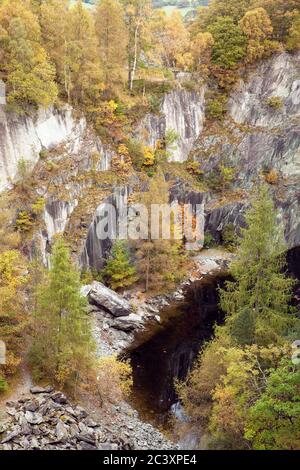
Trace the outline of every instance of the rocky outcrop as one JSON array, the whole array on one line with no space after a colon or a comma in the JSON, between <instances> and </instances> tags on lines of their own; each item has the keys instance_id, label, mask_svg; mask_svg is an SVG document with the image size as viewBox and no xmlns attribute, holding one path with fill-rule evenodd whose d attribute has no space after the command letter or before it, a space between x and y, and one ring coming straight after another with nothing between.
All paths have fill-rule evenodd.
<instances>
[{"instance_id":1,"label":"rocky outcrop","mask_svg":"<svg viewBox=\"0 0 300 470\"><path fill-rule=\"evenodd\" d=\"M166 94L163 100L158 114L147 114L135 134L146 143L154 148L158 140L164 141L167 131L174 131L178 137L176 143L170 151L169 161L180 162L187 160L189 154L197 138L202 131L204 119L205 95L205 90L203 86L199 92L186 90L182 85L178 84L170 93Z\"/></svg>"},{"instance_id":2,"label":"rocky outcrop","mask_svg":"<svg viewBox=\"0 0 300 470\"><path fill-rule=\"evenodd\" d=\"M84 286L81 291L82 295L87 296L89 301L92 305L96 305L98 308L103 309L111 314L116 317L128 316L131 312L131 307L129 303L125 299L120 296L114 291L110 289L103 284L95 280L90 286Z\"/></svg>"},{"instance_id":3,"label":"rocky outcrop","mask_svg":"<svg viewBox=\"0 0 300 470\"><path fill-rule=\"evenodd\" d=\"M300 112L300 54L294 54L282 53L269 60L262 62L247 80L241 80L232 94L228 104L230 116L238 123L258 127L269 128L280 126L294 117L299 116ZM279 107L279 112L274 112L275 108L269 105L268 100L272 97L276 97L280 99L283 107Z\"/></svg>"},{"instance_id":4,"label":"rocky outcrop","mask_svg":"<svg viewBox=\"0 0 300 470\"><path fill-rule=\"evenodd\" d=\"M126 220L128 207L127 205L130 189L124 185L119 187L114 187L110 196L106 198L100 206L96 210L92 222L89 227L86 239L83 244L79 258L79 263L82 268L92 268L98 270L102 268L106 257L112 245L112 239L116 237L118 226L118 224L122 223L122 220ZM112 222L111 231L111 236L104 239L100 239L97 233L97 227L100 220L103 215L103 204L111 205L116 210L116 226Z\"/></svg>"},{"instance_id":5,"label":"rocky outcrop","mask_svg":"<svg viewBox=\"0 0 300 470\"><path fill-rule=\"evenodd\" d=\"M121 303L126 302L130 304L131 311L128 315L116 316L100 305L100 303L97 304L88 296L89 301L88 312L92 319L93 331L97 346L97 352L99 356L105 356L113 354L121 354L133 345L141 344L149 338L149 334L154 334L161 326L164 319L162 312L163 309L184 300L188 288L195 282L203 279L206 275L211 276L217 276L221 273L228 271L230 262L233 258L233 254L216 249L204 250L193 258L193 268L189 275L174 291L167 294L151 297L141 298L140 293L125 292L122 297L118 296ZM84 286L82 289L82 294L87 295L90 291L91 286Z\"/></svg>"},{"instance_id":6,"label":"rocky outcrop","mask_svg":"<svg viewBox=\"0 0 300 470\"><path fill-rule=\"evenodd\" d=\"M219 133L213 131L204 138L200 135L195 153L196 157L200 160L203 168L206 172L216 167L220 161L233 165L236 169L236 175L235 186L249 188L256 182L263 170L273 169L277 170L280 176L289 181L300 178L300 54L292 54L282 53L262 63L244 79L237 84L230 96L228 104L228 117ZM269 99L273 97L279 98L279 107L270 106Z\"/></svg>"},{"instance_id":7,"label":"rocky outcrop","mask_svg":"<svg viewBox=\"0 0 300 470\"><path fill-rule=\"evenodd\" d=\"M16 402L7 401L6 412L7 418L0 425L0 449L5 450L124 450L147 449L173 449L177 447L162 436L163 435L150 425L142 422L138 417L137 413L124 403L112 408L110 418L105 417L101 418L93 416L80 406L71 404L63 393L55 391L50 387L46 388L34 387L31 394L23 397Z\"/></svg>"},{"instance_id":8,"label":"rocky outcrop","mask_svg":"<svg viewBox=\"0 0 300 470\"><path fill-rule=\"evenodd\" d=\"M74 151L79 144L80 137L86 125L85 120L82 119L77 122L73 118L71 109L67 108L60 112L41 110L35 117L21 116L21 117L5 112L3 107L0 107L0 190L2 190L16 177L18 170L18 163L23 159L33 166L38 161L41 150L48 149L68 140L72 138Z\"/></svg>"},{"instance_id":9,"label":"rocky outcrop","mask_svg":"<svg viewBox=\"0 0 300 470\"><path fill-rule=\"evenodd\" d=\"M98 154L99 158L96 167L97 170L105 171L109 169L112 155L112 151L104 145L88 126L86 119L82 116L76 118L71 106L66 106L58 111L53 108L39 110L36 114L20 116L7 112L3 106L0 106L0 191L6 188L17 177L18 169L18 165L21 160L26 161L29 167L33 167L40 158L41 151L48 151L63 144L66 146L66 153L69 155L82 155L85 167L88 168L90 163L89 158L94 154Z\"/></svg>"},{"instance_id":10,"label":"rocky outcrop","mask_svg":"<svg viewBox=\"0 0 300 470\"><path fill-rule=\"evenodd\" d=\"M241 79L229 97L227 117L223 124L206 129L204 134L200 135L193 151L194 156L200 163L205 174L216 171L221 163L235 168L235 176L233 189L242 189L245 195L230 202L219 202L215 200L206 205L206 228L214 237L216 241L220 241L222 229L229 223L239 226L244 224L243 214L248 206L249 191L262 179L262 175L274 169L278 179L271 188L278 209L285 226L285 234L289 249L298 245L300 239L300 207L299 200L300 164L300 54L281 53L259 64L256 68L245 73L245 78ZM268 100L276 96L279 107L272 106Z\"/></svg>"}]
</instances>

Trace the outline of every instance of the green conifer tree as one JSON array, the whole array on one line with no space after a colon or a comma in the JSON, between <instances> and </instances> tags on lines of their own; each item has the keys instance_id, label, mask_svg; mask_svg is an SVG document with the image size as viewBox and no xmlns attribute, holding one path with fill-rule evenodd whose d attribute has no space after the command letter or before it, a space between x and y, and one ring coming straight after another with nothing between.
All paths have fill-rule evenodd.
<instances>
[{"instance_id":1,"label":"green conifer tree","mask_svg":"<svg viewBox=\"0 0 300 470\"><path fill-rule=\"evenodd\" d=\"M235 24L231 17L226 16L216 18L215 22L209 26L208 30L212 35L214 39L214 43L212 49L212 63L224 69L232 69L236 67L238 63L244 58L246 51L246 37L239 26Z\"/></svg>"},{"instance_id":2,"label":"green conifer tree","mask_svg":"<svg viewBox=\"0 0 300 470\"><path fill-rule=\"evenodd\" d=\"M251 344L255 342L260 345L279 342L293 326L295 318L289 311L289 302L291 298L294 281L286 276L284 271L285 265L284 253L286 249L281 225L278 222L278 216L266 186L261 186L251 208L246 215L246 222L247 228L243 229L237 256L231 267L231 273L234 280L227 283L225 290L221 290L221 306L227 314L226 327L239 344Z\"/></svg>"},{"instance_id":3,"label":"green conifer tree","mask_svg":"<svg viewBox=\"0 0 300 470\"><path fill-rule=\"evenodd\" d=\"M34 316L34 339L31 354L33 365L38 376L44 376L57 382L62 386L75 387L79 379L89 373L92 369L94 356L94 345L90 323L85 310L86 300L80 294L80 286L79 273L72 264L69 251L62 239L55 244L51 262L51 267L48 277L47 282L42 285L38 294L37 303L37 309Z\"/></svg>"},{"instance_id":4,"label":"green conifer tree","mask_svg":"<svg viewBox=\"0 0 300 470\"><path fill-rule=\"evenodd\" d=\"M108 260L106 265L102 272L104 278L108 285L113 289L117 290L131 285L137 281L137 276L135 267L131 263L128 249L123 241L118 240L113 246L111 256Z\"/></svg>"},{"instance_id":5,"label":"green conifer tree","mask_svg":"<svg viewBox=\"0 0 300 470\"><path fill-rule=\"evenodd\" d=\"M252 443L254 450L300 450L300 367L293 365L290 359L285 359L278 368L272 370L267 380L266 388L261 396L249 410L247 427L246 428L246 436Z\"/></svg>"}]
</instances>

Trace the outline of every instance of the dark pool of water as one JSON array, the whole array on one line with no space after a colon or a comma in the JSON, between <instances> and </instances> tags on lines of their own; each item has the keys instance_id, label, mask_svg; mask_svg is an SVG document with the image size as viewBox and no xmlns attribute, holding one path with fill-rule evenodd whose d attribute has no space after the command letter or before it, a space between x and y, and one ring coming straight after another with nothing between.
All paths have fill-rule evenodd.
<instances>
[{"instance_id":1,"label":"dark pool of water","mask_svg":"<svg viewBox=\"0 0 300 470\"><path fill-rule=\"evenodd\" d=\"M209 277L202 281L196 282L186 290L185 300L176 303L164 309L161 313L162 322L160 326L156 326L144 343L130 350L130 357L133 370L133 378L134 382L133 397L134 406L146 417L162 423L171 407L177 400L174 384L175 379L181 380L185 379L203 343L211 338L214 325L223 321L224 315L218 307L219 302L218 287L223 286L225 281L225 276Z\"/></svg>"}]
</instances>

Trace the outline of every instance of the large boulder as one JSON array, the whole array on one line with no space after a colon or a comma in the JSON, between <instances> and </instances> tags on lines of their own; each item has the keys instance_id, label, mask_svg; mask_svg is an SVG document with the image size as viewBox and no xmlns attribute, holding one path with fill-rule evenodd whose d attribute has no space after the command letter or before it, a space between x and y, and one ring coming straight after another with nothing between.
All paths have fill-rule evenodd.
<instances>
[{"instance_id":1,"label":"large boulder","mask_svg":"<svg viewBox=\"0 0 300 470\"><path fill-rule=\"evenodd\" d=\"M128 316L124 317L120 317L117 319L113 321L112 327L118 330L125 331L123 332L128 332L133 331L142 327L143 327L143 320L140 315L137 315L133 313L132 313Z\"/></svg>"},{"instance_id":2,"label":"large boulder","mask_svg":"<svg viewBox=\"0 0 300 470\"><path fill-rule=\"evenodd\" d=\"M131 311L131 307L129 303L123 298L115 292L107 287L103 284L95 280L91 285L83 287L81 291L82 295L87 296L90 303L96 306L109 312L114 316L119 317L126 316L130 315Z\"/></svg>"}]
</instances>

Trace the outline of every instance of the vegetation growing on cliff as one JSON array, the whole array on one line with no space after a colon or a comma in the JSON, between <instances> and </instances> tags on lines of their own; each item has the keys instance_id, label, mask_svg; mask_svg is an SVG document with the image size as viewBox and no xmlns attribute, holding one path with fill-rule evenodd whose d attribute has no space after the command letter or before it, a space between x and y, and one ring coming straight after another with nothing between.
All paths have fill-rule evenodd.
<instances>
[{"instance_id":1,"label":"vegetation growing on cliff","mask_svg":"<svg viewBox=\"0 0 300 470\"><path fill-rule=\"evenodd\" d=\"M225 160L205 175L200 164L191 160L183 164L167 162L179 138L172 129L167 130L164 137L149 145L135 137L133 132L144 115L150 112L159 117L163 95L172 89L178 72L191 72L193 78L179 83L183 90L196 91L203 82L207 83L206 126L220 126L226 115L229 92L246 66L250 66L278 51L286 50L292 53L300 49L300 0L213 0L208 7L199 9L195 17L186 22L177 11L170 15L152 9L150 0L101 0L93 11L87 10L81 0L71 3L66 0L0 0L0 77L6 84L8 110L27 115L41 108L71 104L79 116L83 113L103 142L108 143L113 151L111 174L104 176L96 168L74 175L74 167L67 157L57 161L42 150L40 156L47 196L56 194L58 189L54 181L65 168L69 171L71 181L79 186L87 182L86 201L75 209L67 234L75 251L79 244L81 231L86 234L88 217L110 186L124 184L138 174L139 191L132 196L147 207L169 202L169 181L185 180L194 189L211 189L226 198L237 171ZM299 449L299 369L288 360L291 341L299 335L299 319L289 307L293 282L285 274L284 245L271 198L264 187L246 217L248 228L243 230L236 259L232 266L233 279L221 293L221 305L227 316L224 326L217 328L214 340L205 347L187 382L178 388L190 418L209 436L210 447L230 449ZM86 303L80 294L80 277L66 245L60 240L53 248L50 271L46 273L26 261L34 249L33 233L41 221L45 200L36 189L34 178L29 178L25 160L21 160L19 167L19 182L15 184L15 201L0 199L0 334L7 346L7 363L0 366L0 393L6 390L11 376L15 374L23 359L27 334L32 342L30 356L35 378L52 381L74 392L80 383L90 384L103 401L116 402L129 393L132 383L130 366L112 357L97 362L90 321L86 313ZM146 237L131 244L116 243L102 273L105 283L116 290L133 286L148 293L167 292L183 279L188 265L183 240L156 238L148 232ZM228 226L222 232L223 242L231 251L236 249L234 227ZM278 113L284 104L279 96L273 95L264 103ZM263 175L268 184L278 184L278 172L271 168ZM177 221L173 218L170 225L174 236L177 229ZM63 191L69 197L67 184Z\"/></svg>"}]
</instances>

